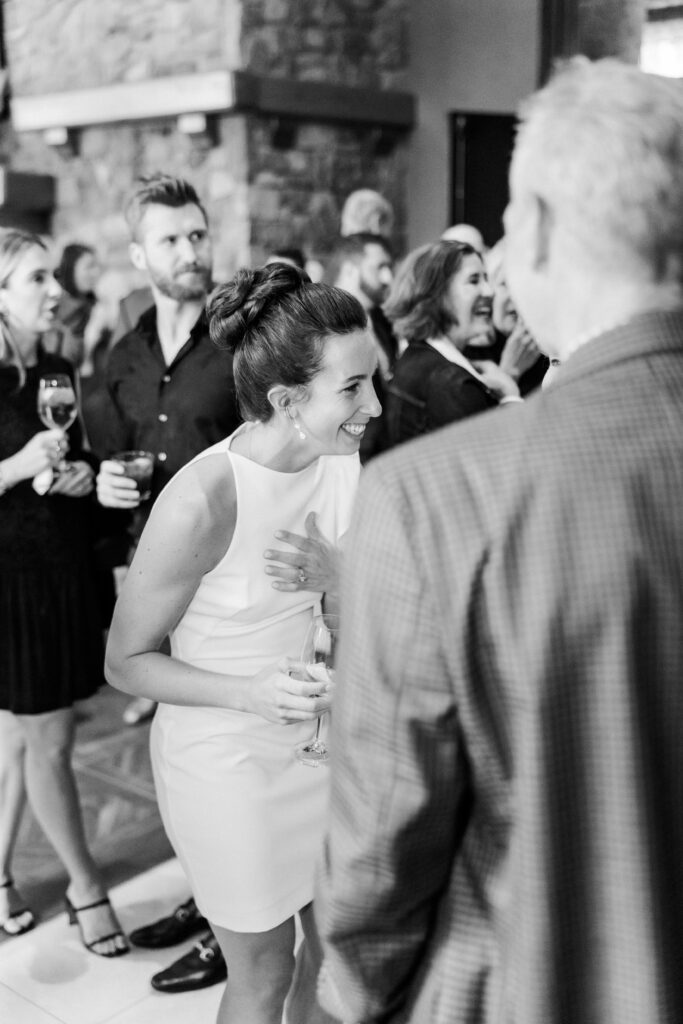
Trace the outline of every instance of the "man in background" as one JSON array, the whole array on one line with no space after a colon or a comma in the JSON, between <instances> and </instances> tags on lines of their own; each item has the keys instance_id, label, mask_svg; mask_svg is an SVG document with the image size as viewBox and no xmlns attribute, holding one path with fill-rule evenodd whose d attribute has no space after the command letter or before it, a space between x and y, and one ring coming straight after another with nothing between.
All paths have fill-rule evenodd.
<instances>
[{"instance_id":1,"label":"man in background","mask_svg":"<svg viewBox=\"0 0 683 1024\"><path fill-rule=\"evenodd\" d=\"M344 1021L449 1024L674 1024L683 1020L683 686L683 95L680 84L610 60L592 64L579 57L525 107L511 170L511 201L505 216L507 279L515 302L543 352L562 363L551 385L522 404L438 432L378 459L365 472L346 549L349 564L342 595L342 634L331 742L331 828L315 902L326 956L319 990L324 1007Z\"/></svg>"},{"instance_id":2,"label":"man in background","mask_svg":"<svg viewBox=\"0 0 683 1024\"><path fill-rule=\"evenodd\" d=\"M212 248L205 209L191 183L167 175L157 174L138 179L128 199L124 213L131 232L130 258L136 268L147 273L154 305L141 314L135 326L111 350L106 373L108 400L105 437L108 456L122 450L147 450L155 455L151 498L142 504L136 482L124 475L123 466L111 459L103 460L97 480L97 497L103 506L131 511L131 544L136 545L155 497L175 473L201 451L233 432L241 421L236 402L231 354L219 351L210 339L204 308L212 277ZM202 987L225 979L225 964L215 939L208 932L195 950L152 980L153 986L162 991L173 992ZM168 917L130 936L137 945L160 948L177 942L208 926L191 899ZM124 711L124 720L131 725L152 716L156 704L139 698Z\"/></svg>"}]
</instances>

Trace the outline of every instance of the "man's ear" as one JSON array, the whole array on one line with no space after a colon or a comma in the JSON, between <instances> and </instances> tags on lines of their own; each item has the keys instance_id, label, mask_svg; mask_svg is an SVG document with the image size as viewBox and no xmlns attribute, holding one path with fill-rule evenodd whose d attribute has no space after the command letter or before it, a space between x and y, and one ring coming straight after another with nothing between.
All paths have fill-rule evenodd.
<instances>
[{"instance_id":1,"label":"man's ear","mask_svg":"<svg viewBox=\"0 0 683 1024\"><path fill-rule=\"evenodd\" d=\"M529 200L532 205L530 213L531 223L530 240L532 248L531 252L533 269L538 271L546 268L550 260L550 252L555 224L553 212L547 202L541 197L537 195L532 195Z\"/></svg>"},{"instance_id":2,"label":"man's ear","mask_svg":"<svg viewBox=\"0 0 683 1024\"><path fill-rule=\"evenodd\" d=\"M129 256L132 263L135 268L142 271L147 271L147 263L143 247L137 242L134 241L129 244Z\"/></svg>"}]
</instances>

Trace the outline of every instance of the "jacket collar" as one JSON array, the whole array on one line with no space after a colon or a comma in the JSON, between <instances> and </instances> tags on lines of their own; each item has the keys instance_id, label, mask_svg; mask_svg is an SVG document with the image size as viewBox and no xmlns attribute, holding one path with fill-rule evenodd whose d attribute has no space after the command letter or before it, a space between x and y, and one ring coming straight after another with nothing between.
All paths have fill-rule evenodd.
<instances>
[{"instance_id":1,"label":"jacket collar","mask_svg":"<svg viewBox=\"0 0 683 1024\"><path fill-rule=\"evenodd\" d=\"M627 322L606 331L577 349L559 369L549 388L553 390L566 384L577 378L598 373L603 369L617 363L645 356L669 352L683 354L683 310L661 312L657 311L639 314Z\"/></svg>"}]
</instances>

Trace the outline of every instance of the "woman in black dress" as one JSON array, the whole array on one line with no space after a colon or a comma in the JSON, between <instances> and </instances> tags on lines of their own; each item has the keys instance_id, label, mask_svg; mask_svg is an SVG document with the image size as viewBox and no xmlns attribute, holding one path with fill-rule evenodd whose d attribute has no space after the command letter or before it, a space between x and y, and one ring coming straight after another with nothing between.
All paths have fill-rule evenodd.
<instances>
[{"instance_id":1,"label":"woman in black dress","mask_svg":"<svg viewBox=\"0 0 683 1024\"><path fill-rule=\"evenodd\" d=\"M0 637L0 925L8 935L20 934L33 926L35 919L12 882L11 859L26 798L63 863L70 880L66 896L71 918L79 923L83 944L98 955L115 956L127 951L127 944L108 901L99 870L88 849L71 761L74 739L74 700L92 695L102 682L101 624L90 562L88 516L95 475L91 456L81 450L81 432L76 424L66 438L61 430L45 430L36 411L39 378L47 374L74 373L68 361L43 351L40 338L52 326L60 292L47 251L38 236L5 228L0 231ZM67 448L70 456L66 470L53 474Z\"/></svg>"}]
</instances>

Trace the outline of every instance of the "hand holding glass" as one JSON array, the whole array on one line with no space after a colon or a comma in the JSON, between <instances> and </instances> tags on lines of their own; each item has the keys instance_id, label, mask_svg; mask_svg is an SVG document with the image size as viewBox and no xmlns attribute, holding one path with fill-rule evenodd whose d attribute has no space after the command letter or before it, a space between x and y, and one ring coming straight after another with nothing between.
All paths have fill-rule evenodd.
<instances>
[{"instance_id":1,"label":"hand holding glass","mask_svg":"<svg viewBox=\"0 0 683 1024\"><path fill-rule=\"evenodd\" d=\"M140 501L147 501L151 494L151 488L154 465L154 456L151 452L139 450L132 450L119 452L111 456L111 459L123 467L125 475L136 482Z\"/></svg>"},{"instance_id":2,"label":"hand holding glass","mask_svg":"<svg viewBox=\"0 0 683 1024\"><path fill-rule=\"evenodd\" d=\"M301 659L309 679L320 681L327 681L333 678L336 649L339 633L339 616L323 614L314 617L309 627L304 642ZM320 737L321 715L317 720L315 736L296 750L296 755L301 764L316 767L329 761L329 749Z\"/></svg>"},{"instance_id":3,"label":"hand holding glass","mask_svg":"<svg viewBox=\"0 0 683 1024\"><path fill-rule=\"evenodd\" d=\"M41 377L39 382L37 404L38 415L45 426L49 429L60 429L66 432L76 419L77 413L76 397L72 383L67 374L53 374L55 375ZM62 457L56 467L59 472L69 472L73 468ZM60 453L63 449L61 441L59 447Z\"/></svg>"}]
</instances>

